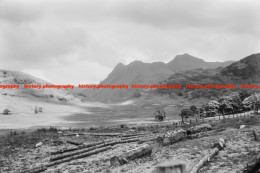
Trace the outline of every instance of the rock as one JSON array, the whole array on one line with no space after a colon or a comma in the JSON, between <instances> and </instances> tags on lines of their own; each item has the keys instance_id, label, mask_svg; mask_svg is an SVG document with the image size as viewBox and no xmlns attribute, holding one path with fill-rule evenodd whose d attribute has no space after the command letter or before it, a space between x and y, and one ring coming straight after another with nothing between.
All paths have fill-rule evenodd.
<instances>
[{"instance_id":1,"label":"rock","mask_svg":"<svg viewBox=\"0 0 260 173\"><path fill-rule=\"evenodd\" d=\"M239 129L241 129L245 128L245 125L240 125Z\"/></svg>"},{"instance_id":2,"label":"rock","mask_svg":"<svg viewBox=\"0 0 260 173\"><path fill-rule=\"evenodd\" d=\"M36 148L41 147L43 144L44 143L40 142L36 144L35 147Z\"/></svg>"}]
</instances>

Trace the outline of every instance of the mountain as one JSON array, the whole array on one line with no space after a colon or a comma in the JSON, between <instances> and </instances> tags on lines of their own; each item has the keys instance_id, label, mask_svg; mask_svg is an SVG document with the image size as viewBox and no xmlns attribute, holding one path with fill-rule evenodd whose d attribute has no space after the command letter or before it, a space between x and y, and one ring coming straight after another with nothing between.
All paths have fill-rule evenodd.
<instances>
[{"instance_id":1,"label":"mountain","mask_svg":"<svg viewBox=\"0 0 260 173\"><path fill-rule=\"evenodd\" d=\"M240 84L249 84L254 85L252 84L260 85L260 53L257 54L253 54L244 58L239 61L235 62L228 66L223 68L221 67L214 69L194 69L183 72L178 72L172 75L162 83L166 85L180 84L183 86L183 90L173 90L157 89L156 92L163 94L168 94L172 97L178 97L178 95L181 95L187 99L192 99L205 98L212 99L217 98L223 95L227 95L227 94L235 91L239 92L243 95L250 95L258 90L248 88L244 89L240 89ZM186 84L195 84L208 85L206 84L214 85L223 84L227 85L232 84L237 86L235 90L231 89L186 89Z\"/></svg>"},{"instance_id":2,"label":"mountain","mask_svg":"<svg viewBox=\"0 0 260 173\"><path fill-rule=\"evenodd\" d=\"M231 77L245 79L255 79L255 80L259 79L260 71L260 53L256 54L253 54L244 58L239 61L235 62L232 64L224 68L221 72L223 75L227 75Z\"/></svg>"},{"instance_id":3,"label":"mountain","mask_svg":"<svg viewBox=\"0 0 260 173\"><path fill-rule=\"evenodd\" d=\"M216 62L206 62L202 59L192 56L188 54L184 54L182 55L178 55L171 61L167 64L172 70L172 71L176 72L189 70L198 68L205 69L212 69L220 67L225 67L231 64L234 61Z\"/></svg>"},{"instance_id":4,"label":"mountain","mask_svg":"<svg viewBox=\"0 0 260 173\"><path fill-rule=\"evenodd\" d=\"M224 67L232 63L231 61L223 62L206 62L203 60L192 56L188 54L184 54L182 55L177 55L173 60L166 64L166 63L161 62L145 63L141 61L134 61L127 65L121 63L117 64L110 74L107 76L108 77L99 83L104 84L128 84L126 85L135 84L159 84L160 82L165 80L175 73L182 71L200 68L201 69L210 69L220 67ZM114 100L127 98L132 97L136 90L137 89L119 90L100 89L96 90L84 90L85 94L87 95L89 99L98 100ZM144 90L140 92L147 92L147 90Z\"/></svg>"},{"instance_id":5,"label":"mountain","mask_svg":"<svg viewBox=\"0 0 260 173\"><path fill-rule=\"evenodd\" d=\"M101 84L132 84L136 83L141 84L152 84L157 83L172 74L177 72L200 68L203 69L211 69L221 67L225 67L231 64L233 61L219 62L206 62L203 60L192 56L188 54L184 54L182 55L177 55L173 60L166 64L162 62L146 63L139 61L134 61L127 65L123 65L122 63L117 64L116 66L106 79L101 82Z\"/></svg>"},{"instance_id":6,"label":"mountain","mask_svg":"<svg viewBox=\"0 0 260 173\"><path fill-rule=\"evenodd\" d=\"M134 61L127 65L124 65L120 62L108 76L105 80L100 83L103 84L132 84L136 83L141 84L139 83L146 84L156 83L163 77L168 77L171 73L172 75L172 71L165 63L161 62L148 63L144 63L140 61Z\"/></svg>"}]
</instances>

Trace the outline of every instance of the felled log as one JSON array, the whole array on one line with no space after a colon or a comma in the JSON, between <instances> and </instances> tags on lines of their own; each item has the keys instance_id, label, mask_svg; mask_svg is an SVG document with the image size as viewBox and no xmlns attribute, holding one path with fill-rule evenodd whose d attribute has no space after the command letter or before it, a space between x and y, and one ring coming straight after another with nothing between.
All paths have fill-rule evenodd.
<instances>
[{"instance_id":1,"label":"felled log","mask_svg":"<svg viewBox=\"0 0 260 173\"><path fill-rule=\"evenodd\" d=\"M196 126L192 127L187 130L187 134L189 135L205 131L212 130L212 126L209 124L203 124Z\"/></svg>"},{"instance_id":2,"label":"felled log","mask_svg":"<svg viewBox=\"0 0 260 173\"><path fill-rule=\"evenodd\" d=\"M144 138L138 140L138 144L140 144L151 141L155 141L158 137L157 135L156 137L152 137Z\"/></svg>"},{"instance_id":3,"label":"felled log","mask_svg":"<svg viewBox=\"0 0 260 173\"><path fill-rule=\"evenodd\" d=\"M47 170L47 167L45 166L38 166L40 167L35 167L31 169L19 172L22 173L37 173L42 172Z\"/></svg>"},{"instance_id":4,"label":"felled log","mask_svg":"<svg viewBox=\"0 0 260 173\"><path fill-rule=\"evenodd\" d=\"M107 142L112 141L110 140L104 140L106 141L102 141L90 143L83 143L83 145L76 147L67 148L52 152L51 151L51 155L61 154L67 152L73 151L85 148L87 148L101 144Z\"/></svg>"},{"instance_id":5,"label":"felled log","mask_svg":"<svg viewBox=\"0 0 260 173\"><path fill-rule=\"evenodd\" d=\"M170 145L181 140L186 137L186 133L187 134L185 130L181 129L175 131L169 132L163 136L162 137L158 137L158 142L159 142L163 143L161 144L165 146Z\"/></svg>"},{"instance_id":6,"label":"felled log","mask_svg":"<svg viewBox=\"0 0 260 173\"><path fill-rule=\"evenodd\" d=\"M68 162L72 160L74 160L86 157L92 155L105 151L110 150L108 149L112 149L112 147L111 146L107 146L105 147L100 148L87 152L86 152L79 154L69 157L64 158L53 162L47 164L47 167L49 167L63 163Z\"/></svg>"},{"instance_id":7,"label":"felled log","mask_svg":"<svg viewBox=\"0 0 260 173\"><path fill-rule=\"evenodd\" d=\"M137 138L141 138L145 136L133 135L135 136L122 137L119 139L123 140L127 140Z\"/></svg>"},{"instance_id":8,"label":"felled log","mask_svg":"<svg viewBox=\"0 0 260 173\"><path fill-rule=\"evenodd\" d=\"M258 169L259 171L260 165L260 154L248 162L244 168L241 170L237 172L241 173L245 173L256 172Z\"/></svg>"},{"instance_id":9,"label":"felled log","mask_svg":"<svg viewBox=\"0 0 260 173\"><path fill-rule=\"evenodd\" d=\"M219 152L219 150L223 149L225 147L225 143L224 139L220 139L217 143L215 143L212 150L210 150L210 152L206 155L194 166L190 172L191 173L198 173L201 168L203 167L206 162L207 162L215 155Z\"/></svg>"},{"instance_id":10,"label":"felled log","mask_svg":"<svg viewBox=\"0 0 260 173\"><path fill-rule=\"evenodd\" d=\"M103 144L102 144L94 146L84 149L82 149L74 151L71 152L58 155L55 156L50 158L50 161L53 161L63 159L67 157L69 157L83 153L88 152L95 149L101 148L107 146L105 143Z\"/></svg>"},{"instance_id":11,"label":"felled log","mask_svg":"<svg viewBox=\"0 0 260 173\"><path fill-rule=\"evenodd\" d=\"M106 136L115 137L113 136L118 137L124 137L137 136L146 135L143 133L130 134L120 133L84 133L85 135L96 136Z\"/></svg>"},{"instance_id":12,"label":"felled log","mask_svg":"<svg viewBox=\"0 0 260 173\"><path fill-rule=\"evenodd\" d=\"M70 140L66 140L66 142L74 145L78 146L83 144L83 142L74 141Z\"/></svg>"},{"instance_id":13,"label":"felled log","mask_svg":"<svg viewBox=\"0 0 260 173\"><path fill-rule=\"evenodd\" d=\"M102 148L97 149L84 153L69 157L59 160L46 164L41 165L41 166L26 170L27 171L20 172L23 173L36 173L41 172L47 170L47 167L49 167L63 163L68 162L72 160L74 160L90 156L96 154L100 153L101 152L106 151L110 149L112 149L112 147L111 146L107 146Z\"/></svg>"},{"instance_id":14,"label":"felled log","mask_svg":"<svg viewBox=\"0 0 260 173\"><path fill-rule=\"evenodd\" d=\"M129 137L138 136L142 136L146 134L144 133L137 133L135 134L122 134L118 136L123 137Z\"/></svg>"},{"instance_id":15,"label":"felled log","mask_svg":"<svg viewBox=\"0 0 260 173\"><path fill-rule=\"evenodd\" d=\"M117 144L122 143L135 142L139 140L137 139L131 139L129 140L121 140L117 141L105 142L101 144L86 148L80 149L67 153L63 153L61 154L50 158L50 161L53 161L61 159L68 157L74 156L75 155L79 155L77 154L88 152L95 149L105 147L111 145L111 146Z\"/></svg>"},{"instance_id":16,"label":"felled log","mask_svg":"<svg viewBox=\"0 0 260 173\"><path fill-rule=\"evenodd\" d=\"M254 128L253 133L254 137L256 141L259 141L259 134L258 133Z\"/></svg>"},{"instance_id":17,"label":"felled log","mask_svg":"<svg viewBox=\"0 0 260 173\"><path fill-rule=\"evenodd\" d=\"M121 133L85 133L85 135L96 136L119 136L123 134Z\"/></svg>"},{"instance_id":18,"label":"felled log","mask_svg":"<svg viewBox=\"0 0 260 173\"><path fill-rule=\"evenodd\" d=\"M131 160L133 160L140 157L147 155L151 155L152 151L152 147L150 145L146 144L141 146L135 149L128 151L127 152L122 154L122 155L112 157L110 160L110 164L113 166L117 166L122 165L127 163Z\"/></svg>"}]
</instances>

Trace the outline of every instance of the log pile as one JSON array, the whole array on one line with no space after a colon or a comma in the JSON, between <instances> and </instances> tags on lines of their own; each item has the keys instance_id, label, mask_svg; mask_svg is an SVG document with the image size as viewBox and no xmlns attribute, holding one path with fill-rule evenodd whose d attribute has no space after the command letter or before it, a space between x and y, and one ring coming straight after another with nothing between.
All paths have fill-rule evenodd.
<instances>
[{"instance_id":1,"label":"log pile","mask_svg":"<svg viewBox=\"0 0 260 173\"><path fill-rule=\"evenodd\" d=\"M191 173L198 173L199 171L205 164L207 162L214 156L219 152L219 150L223 149L225 146L225 141L224 139L220 139L217 143L215 143L212 150L199 161L199 163L198 163L194 166L190 172Z\"/></svg>"},{"instance_id":2,"label":"log pile","mask_svg":"<svg viewBox=\"0 0 260 173\"><path fill-rule=\"evenodd\" d=\"M45 164L42 165L38 167L31 168L31 169L20 172L21 173L36 173L45 171L49 167L63 163L78 159L86 157L102 152L106 151L113 148L110 146L106 147L100 148L90 151L69 157L68 157L58 160Z\"/></svg>"},{"instance_id":3,"label":"log pile","mask_svg":"<svg viewBox=\"0 0 260 173\"><path fill-rule=\"evenodd\" d=\"M112 166L117 166L122 165L127 163L131 160L133 160L140 157L148 155L151 155L152 151L152 147L150 145L146 144L143 145L138 147L132 150L128 151L127 152L122 154L122 155L112 157L110 160L111 167Z\"/></svg>"},{"instance_id":4,"label":"log pile","mask_svg":"<svg viewBox=\"0 0 260 173\"><path fill-rule=\"evenodd\" d=\"M102 141L89 143L82 143L84 144L77 147L73 147L62 149L57 151L51 152L51 155L54 155L63 153L77 150L90 147L105 143L105 142L109 142L112 140L106 140Z\"/></svg>"},{"instance_id":5,"label":"log pile","mask_svg":"<svg viewBox=\"0 0 260 173\"><path fill-rule=\"evenodd\" d=\"M188 129L187 132L188 135L194 134L207 131L212 130L212 126L209 124L200 124L202 125L195 126Z\"/></svg>"},{"instance_id":6,"label":"log pile","mask_svg":"<svg viewBox=\"0 0 260 173\"><path fill-rule=\"evenodd\" d=\"M125 143L136 142L140 139L138 138L133 138L135 139L121 140L111 140L103 141L92 143L86 144L76 147L59 150L51 153L53 155L55 155L50 158L50 163L44 164L38 167L35 167L31 169L21 172L22 173L28 172L33 173L45 171L47 168L55 165L71 161L72 160L78 159L96 154L107 150L112 149L112 146L118 144Z\"/></svg>"},{"instance_id":7,"label":"log pile","mask_svg":"<svg viewBox=\"0 0 260 173\"><path fill-rule=\"evenodd\" d=\"M182 129L178 129L180 130L172 131L167 133L163 136L162 137L158 137L157 141L163 143L161 144L165 146L170 145L179 141L186 137L187 135L186 131Z\"/></svg>"},{"instance_id":8,"label":"log pile","mask_svg":"<svg viewBox=\"0 0 260 173\"><path fill-rule=\"evenodd\" d=\"M97 143L95 144L97 145L90 146L92 145L86 146L81 146L71 152L66 152L68 151L62 152L58 152L62 154L56 155L50 158L50 161L53 161L61 159L68 157L69 157L80 154L81 153L87 152L95 149L104 147L109 146L111 146L122 143L126 143L135 142L139 140L140 139L131 139L127 140L121 140L106 142L102 142L101 144ZM57 151L56 153L58 153Z\"/></svg>"}]
</instances>

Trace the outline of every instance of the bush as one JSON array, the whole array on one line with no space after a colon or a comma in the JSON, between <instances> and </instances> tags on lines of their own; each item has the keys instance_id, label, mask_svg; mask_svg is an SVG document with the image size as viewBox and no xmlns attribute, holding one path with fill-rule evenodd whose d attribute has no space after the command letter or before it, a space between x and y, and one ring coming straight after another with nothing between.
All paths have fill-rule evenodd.
<instances>
[{"instance_id":1,"label":"bush","mask_svg":"<svg viewBox=\"0 0 260 173\"><path fill-rule=\"evenodd\" d=\"M163 109L159 109L155 111L154 116L155 114L155 119L158 120L163 121L166 117L166 111Z\"/></svg>"},{"instance_id":2,"label":"bush","mask_svg":"<svg viewBox=\"0 0 260 173\"><path fill-rule=\"evenodd\" d=\"M5 108L3 112L4 116L5 115L11 114L11 110L7 108Z\"/></svg>"}]
</instances>

